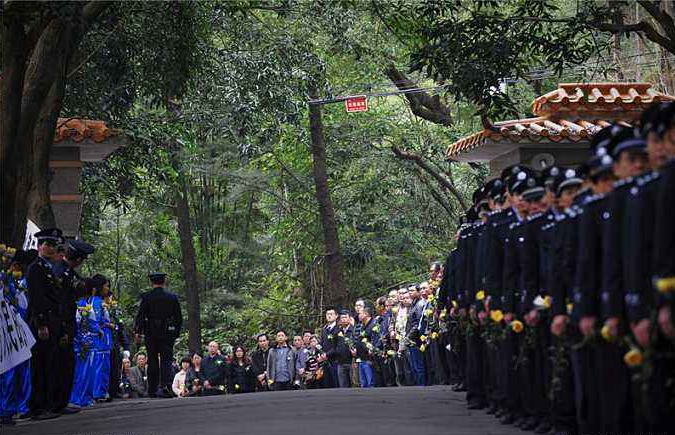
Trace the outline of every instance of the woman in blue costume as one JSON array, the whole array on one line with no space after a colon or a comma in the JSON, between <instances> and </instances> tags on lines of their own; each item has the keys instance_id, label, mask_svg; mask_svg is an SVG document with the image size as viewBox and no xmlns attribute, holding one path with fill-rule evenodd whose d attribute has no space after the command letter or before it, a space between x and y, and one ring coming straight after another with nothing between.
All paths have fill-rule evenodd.
<instances>
[{"instance_id":1,"label":"woman in blue costume","mask_svg":"<svg viewBox=\"0 0 675 435\"><path fill-rule=\"evenodd\" d=\"M0 424L6 425L14 424L12 417L18 413L20 421L29 417L29 400L31 393L31 377L30 358L19 365L0 375ZM33 259L32 255L25 251L17 251L8 270L1 279L4 284L4 288L1 295L23 320L26 320L28 311L27 284L23 271Z\"/></svg>"},{"instance_id":2,"label":"woman in blue costume","mask_svg":"<svg viewBox=\"0 0 675 435\"><path fill-rule=\"evenodd\" d=\"M73 387L69 403L80 406L88 406L93 404L94 394L94 380L96 376L96 343L101 341L103 335L100 318L95 306L101 304L100 298L94 290L97 283L92 279L87 282L87 294L78 301L78 307L76 316L77 324L77 332L74 342L74 347L76 355L76 364Z\"/></svg>"},{"instance_id":3,"label":"woman in blue costume","mask_svg":"<svg viewBox=\"0 0 675 435\"><path fill-rule=\"evenodd\" d=\"M109 284L109 280L102 275L98 274L91 277L95 292L99 296L94 302L93 307L100 321L100 326L103 333L95 342L95 375L93 387L93 396L95 401L104 401L108 399L109 380L110 370L110 357L112 345L112 332L114 327L111 322L108 308L106 302L110 292Z\"/></svg>"}]
</instances>

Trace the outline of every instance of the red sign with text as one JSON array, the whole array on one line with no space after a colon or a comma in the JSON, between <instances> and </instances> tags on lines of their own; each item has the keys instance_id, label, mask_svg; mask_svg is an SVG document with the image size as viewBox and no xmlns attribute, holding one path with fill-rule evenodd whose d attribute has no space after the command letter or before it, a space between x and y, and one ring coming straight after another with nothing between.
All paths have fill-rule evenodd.
<instances>
[{"instance_id":1,"label":"red sign with text","mask_svg":"<svg viewBox=\"0 0 675 435\"><path fill-rule=\"evenodd\" d=\"M346 111L349 113L354 112L364 112L368 110L367 100L367 96L356 96L348 98L345 102Z\"/></svg>"}]
</instances>

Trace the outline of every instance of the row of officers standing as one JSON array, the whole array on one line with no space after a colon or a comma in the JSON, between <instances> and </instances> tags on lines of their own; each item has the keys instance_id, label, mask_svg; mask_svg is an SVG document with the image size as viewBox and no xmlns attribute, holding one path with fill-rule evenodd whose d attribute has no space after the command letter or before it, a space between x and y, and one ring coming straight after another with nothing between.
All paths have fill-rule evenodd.
<instances>
[{"instance_id":1,"label":"row of officers standing","mask_svg":"<svg viewBox=\"0 0 675 435\"><path fill-rule=\"evenodd\" d=\"M458 233L456 248L448 255L440 295L445 299L462 343L453 350L461 353L469 409L485 409L505 423L538 433L593 434L671 434L675 425L675 334L673 304L675 284L675 103L660 103L643 112L638 127L615 125L597 131L592 140L588 162L576 168L549 167L540 172L522 165L514 165L473 193L474 203Z\"/></svg>"}]
</instances>

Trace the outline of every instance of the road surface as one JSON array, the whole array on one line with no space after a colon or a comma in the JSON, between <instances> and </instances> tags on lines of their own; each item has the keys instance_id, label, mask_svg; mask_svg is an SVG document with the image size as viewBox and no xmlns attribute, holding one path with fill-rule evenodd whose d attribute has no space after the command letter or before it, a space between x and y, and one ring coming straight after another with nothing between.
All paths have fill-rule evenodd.
<instances>
[{"instance_id":1,"label":"road surface","mask_svg":"<svg viewBox=\"0 0 675 435\"><path fill-rule=\"evenodd\" d=\"M416 387L361 389L339 389L259 393L210 397L117 401L88 408L75 415L63 416L54 420L21 422L15 426L0 428L0 435L240 435L316 435L339 434L396 435L479 435L523 435L522 431L511 426L500 425L496 419L482 411L467 411L463 393L456 393L444 386Z\"/></svg>"}]
</instances>

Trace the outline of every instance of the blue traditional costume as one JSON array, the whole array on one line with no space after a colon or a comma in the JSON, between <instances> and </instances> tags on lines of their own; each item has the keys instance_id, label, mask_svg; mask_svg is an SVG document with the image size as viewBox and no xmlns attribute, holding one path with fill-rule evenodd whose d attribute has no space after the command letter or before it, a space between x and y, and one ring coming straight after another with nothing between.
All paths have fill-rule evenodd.
<instances>
[{"instance_id":1,"label":"blue traditional costume","mask_svg":"<svg viewBox=\"0 0 675 435\"><path fill-rule=\"evenodd\" d=\"M76 365L74 379L74 383L70 399L70 403L80 406L88 406L93 404L94 394L94 381L96 377L96 345L102 335L99 313L95 308L98 299L100 305L100 297L92 296L87 298L83 298L78 301L76 317L77 325L77 334L74 341L74 347L76 355Z\"/></svg>"},{"instance_id":2,"label":"blue traditional costume","mask_svg":"<svg viewBox=\"0 0 675 435\"><path fill-rule=\"evenodd\" d=\"M100 324L103 334L94 340L95 356L95 375L93 387L93 396L95 400L102 400L108 397L110 370L110 357L112 345L112 330L108 327L103 326L111 323L109 311L102 298L95 296L93 308L100 320Z\"/></svg>"},{"instance_id":3,"label":"blue traditional costume","mask_svg":"<svg viewBox=\"0 0 675 435\"><path fill-rule=\"evenodd\" d=\"M25 415L30 411L28 404L31 393L31 375L30 358L19 365L0 375L0 416L3 420L9 419L16 414ZM10 273L5 276L3 280L6 284L2 292L2 295L7 303L16 311L23 320L26 320L28 309L28 300L26 291L27 285L26 279L21 272Z\"/></svg>"}]
</instances>

